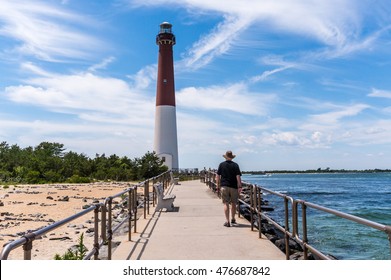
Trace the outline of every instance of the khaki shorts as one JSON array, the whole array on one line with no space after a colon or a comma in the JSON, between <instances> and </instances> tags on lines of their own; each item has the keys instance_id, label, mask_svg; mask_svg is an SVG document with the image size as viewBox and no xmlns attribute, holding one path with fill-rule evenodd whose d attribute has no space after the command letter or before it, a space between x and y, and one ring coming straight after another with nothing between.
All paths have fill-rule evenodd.
<instances>
[{"instance_id":1,"label":"khaki shorts","mask_svg":"<svg viewBox=\"0 0 391 280\"><path fill-rule=\"evenodd\" d=\"M225 203L236 203L238 202L239 194L238 189L224 186L221 187L221 192L222 202Z\"/></svg>"}]
</instances>

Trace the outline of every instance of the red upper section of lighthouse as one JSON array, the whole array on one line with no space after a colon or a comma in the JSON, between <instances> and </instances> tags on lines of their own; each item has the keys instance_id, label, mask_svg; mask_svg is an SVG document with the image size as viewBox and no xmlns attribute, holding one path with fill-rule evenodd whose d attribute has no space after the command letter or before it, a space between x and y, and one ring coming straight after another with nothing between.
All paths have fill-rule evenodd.
<instances>
[{"instance_id":1,"label":"red upper section of lighthouse","mask_svg":"<svg viewBox=\"0 0 391 280\"><path fill-rule=\"evenodd\" d=\"M160 25L160 31L156 38L156 42L159 46L158 65L157 87L156 100L156 106L163 105L175 106L175 97L174 76L173 53L172 46L176 43L174 35L171 30L172 25L166 22L165 22Z\"/></svg>"}]
</instances>

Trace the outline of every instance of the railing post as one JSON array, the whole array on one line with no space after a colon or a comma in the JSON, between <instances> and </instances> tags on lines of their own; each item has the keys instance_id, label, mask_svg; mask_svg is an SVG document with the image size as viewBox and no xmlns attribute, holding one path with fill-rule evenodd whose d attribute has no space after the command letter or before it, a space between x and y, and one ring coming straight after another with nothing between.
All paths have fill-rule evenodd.
<instances>
[{"instance_id":1,"label":"railing post","mask_svg":"<svg viewBox=\"0 0 391 280\"><path fill-rule=\"evenodd\" d=\"M286 252L286 259L289 260L290 253L289 240L288 231L289 233L289 215L288 200L287 196L284 196L285 217L285 230L284 232Z\"/></svg>"},{"instance_id":2,"label":"railing post","mask_svg":"<svg viewBox=\"0 0 391 280\"><path fill-rule=\"evenodd\" d=\"M218 197L220 198L222 197L221 190L221 180L219 180L219 184L218 185L216 179L217 173L212 173L213 175L213 183L212 183L215 187L215 188L217 191Z\"/></svg>"},{"instance_id":3,"label":"railing post","mask_svg":"<svg viewBox=\"0 0 391 280\"><path fill-rule=\"evenodd\" d=\"M254 216L253 218L254 214L254 185L251 185L250 190L250 215L251 231L255 230L254 229Z\"/></svg>"},{"instance_id":4,"label":"railing post","mask_svg":"<svg viewBox=\"0 0 391 280\"><path fill-rule=\"evenodd\" d=\"M138 193L137 192L138 187L136 186L133 191L133 198L134 202L133 200L134 210L134 233L138 232L137 231L137 217L138 209L137 200L138 202L137 197Z\"/></svg>"},{"instance_id":5,"label":"railing post","mask_svg":"<svg viewBox=\"0 0 391 280\"><path fill-rule=\"evenodd\" d=\"M112 254L112 237L113 233L112 228L112 197L109 197L108 204L108 226L107 230L108 240L108 260L111 260Z\"/></svg>"},{"instance_id":6,"label":"railing post","mask_svg":"<svg viewBox=\"0 0 391 280\"><path fill-rule=\"evenodd\" d=\"M23 245L24 256L24 260L31 260L31 253L33 245L32 246L33 241L35 238L35 234L31 233L30 234L26 234L24 237L27 241L28 242Z\"/></svg>"},{"instance_id":7,"label":"railing post","mask_svg":"<svg viewBox=\"0 0 391 280\"><path fill-rule=\"evenodd\" d=\"M212 177L211 173L212 174L209 168L209 171L207 173L207 186L211 189L213 190L211 180L211 175Z\"/></svg>"},{"instance_id":8,"label":"railing post","mask_svg":"<svg viewBox=\"0 0 391 280\"><path fill-rule=\"evenodd\" d=\"M386 232L388 236L388 238L390 245L390 257L391 255L391 226L388 226L388 224L385 228Z\"/></svg>"},{"instance_id":9,"label":"railing post","mask_svg":"<svg viewBox=\"0 0 391 280\"><path fill-rule=\"evenodd\" d=\"M241 206L240 208L241 204L241 200L240 193L239 194L237 206L237 210L238 218L242 217L241 216L241 210L240 212Z\"/></svg>"},{"instance_id":10,"label":"railing post","mask_svg":"<svg viewBox=\"0 0 391 280\"><path fill-rule=\"evenodd\" d=\"M147 215L147 210L149 215L149 182L147 179L144 183L144 219L146 219Z\"/></svg>"},{"instance_id":11,"label":"railing post","mask_svg":"<svg viewBox=\"0 0 391 280\"><path fill-rule=\"evenodd\" d=\"M155 188L153 188L152 193L152 204L154 208L155 206L157 202L156 203L157 198L156 195ZM164 178L162 178L162 181L163 187L164 189L164 184L166 183ZM152 185L155 186L155 184Z\"/></svg>"},{"instance_id":12,"label":"railing post","mask_svg":"<svg viewBox=\"0 0 391 280\"><path fill-rule=\"evenodd\" d=\"M297 206L298 202L295 200L293 201L292 212L292 233L295 238L299 238L298 227L298 213Z\"/></svg>"},{"instance_id":13,"label":"railing post","mask_svg":"<svg viewBox=\"0 0 391 280\"><path fill-rule=\"evenodd\" d=\"M98 260L99 258L99 207L101 207L97 205L94 211L94 246L93 244L94 250L94 260Z\"/></svg>"},{"instance_id":14,"label":"railing post","mask_svg":"<svg viewBox=\"0 0 391 280\"><path fill-rule=\"evenodd\" d=\"M262 212L261 205L261 189L258 187L256 187L257 193L257 202L258 210L257 208L258 218L259 234L259 238L262 238L261 227L262 229L262 221L261 210Z\"/></svg>"},{"instance_id":15,"label":"railing post","mask_svg":"<svg viewBox=\"0 0 391 280\"><path fill-rule=\"evenodd\" d=\"M130 188L128 192L128 241L131 241L131 228L132 214L133 204L132 193L132 189Z\"/></svg>"},{"instance_id":16,"label":"railing post","mask_svg":"<svg viewBox=\"0 0 391 280\"><path fill-rule=\"evenodd\" d=\"M303 235L303 243L304 247L303 249L304 255L304 259L306 260L308 259L308 255L307 242L308 242L307 235L307 226L306 211L307 207L304 202L303 204L302 202L302 217Z\"/></svg>"},{"instance_id":17,"label":"railing post","mask_svg":"<svg viewBox=\"0 0 391 280\"><path fill-rule=\"evenodd\" d=\"M101 237L104 243L107 239L106 229L107 231L106 217L107 211L106 204L106 200L103 205L101 207Z\"/></svg>"}]
</instances>

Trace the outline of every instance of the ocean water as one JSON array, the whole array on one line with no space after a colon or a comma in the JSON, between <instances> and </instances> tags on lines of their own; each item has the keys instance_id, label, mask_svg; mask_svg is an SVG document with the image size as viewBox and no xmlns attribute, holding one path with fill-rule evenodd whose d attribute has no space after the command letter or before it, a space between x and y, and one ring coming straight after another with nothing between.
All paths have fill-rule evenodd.
<instances>
[{"instance_id":1,"label":"ocean water","mask_svg":"<svg viewBox=\"0 0 391 280\"><path fill-rule=\"evenodd\" d=\"M299 199L353 215L379 223L391 226L391 173L320 173L316 174L271 174L271 176L253 175L244 174L242 180L250 183L254 183L268 189L286 194L295 199ZM391 259L390 252L390 244L387 234L378 230L337 217L330 214L308 208L307 213L308 235L309 243L322 252L333 255L339 259L360 260L380 260ZM276 210L267 214L283 226L283 206L282 199L270 194L263 196Z\"/></svg>"}]
</instances>

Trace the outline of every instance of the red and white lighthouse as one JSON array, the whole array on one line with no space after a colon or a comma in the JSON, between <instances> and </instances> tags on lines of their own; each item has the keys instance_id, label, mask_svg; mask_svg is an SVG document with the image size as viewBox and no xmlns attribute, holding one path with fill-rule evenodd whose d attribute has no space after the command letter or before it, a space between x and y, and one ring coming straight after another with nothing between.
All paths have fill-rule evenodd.
<instances>
[{"instance_id":1,"label":"red and white lighthouse","mask_svg":"<svg viewBox=\"0 0 391 280\"><path fill-rule=\"evenodd\" d=\"M154 150L158 156L163 159L165 163L170 169L179 169L178 158L177 130L176 121L175 93L174 80L173 47L176 43L174 34L172 32L172 25L167 22L163 22L160 26L159 34L156 37L156 43L159 47L158 62L157 87L156 98L155 127L154 146Z\"/></svg>"}]
</instances>

